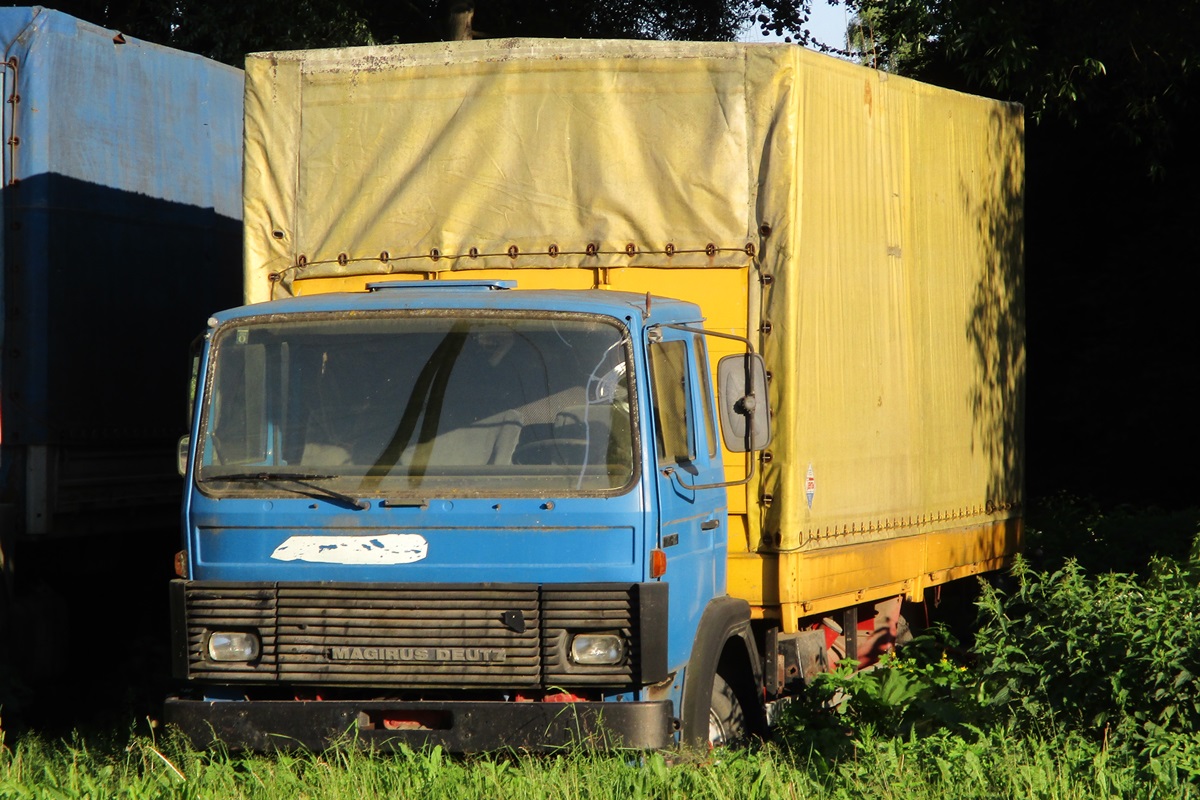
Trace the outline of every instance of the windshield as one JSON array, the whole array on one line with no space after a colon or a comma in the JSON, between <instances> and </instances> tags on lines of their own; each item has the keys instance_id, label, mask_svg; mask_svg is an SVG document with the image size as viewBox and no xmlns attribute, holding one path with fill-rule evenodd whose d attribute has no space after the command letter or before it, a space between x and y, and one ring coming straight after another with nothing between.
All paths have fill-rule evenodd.
<instances>
[{"instance_id":1,"label":"windshield","mask_svg":"<svg viewBox=\"0 0 1200 800\"><path fill-rule=\"evenodd\" d=\"M574 314L547 316L484 314L469 316L411 312L382 316L266 318L228 325L215 333L197 475L207 491L222 493L280 493L292 473L302 480L318 474L324 487L357 495L411 494L448 496L614 492L632 485L635 465L627 363L629 347L627 332L610 319Z\"/></svg>"}]
</instances>

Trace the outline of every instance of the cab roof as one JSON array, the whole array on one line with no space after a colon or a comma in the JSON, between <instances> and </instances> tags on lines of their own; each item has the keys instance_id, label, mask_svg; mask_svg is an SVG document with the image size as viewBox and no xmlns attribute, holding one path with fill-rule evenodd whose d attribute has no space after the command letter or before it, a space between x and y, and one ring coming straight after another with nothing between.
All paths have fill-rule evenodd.
<instances>
[{"instance_id":1,"label":"cab roof","mask_svg":"<svg viewBox=\"0 0 1200 800\"><path fill-rule=\"evenodd\" d=\"M218 324L237 319L267 315L325 313L329 314L438 309L549 311L596 314L624 319L646 326L665 323L680 324L703 320L700 309L695 304L664 297L610 290L519 290L515 281L409 281L370 282L367 292L345 292L305 295L243 306L215 314L212 319Z\"/></svg>"}]
</instances>

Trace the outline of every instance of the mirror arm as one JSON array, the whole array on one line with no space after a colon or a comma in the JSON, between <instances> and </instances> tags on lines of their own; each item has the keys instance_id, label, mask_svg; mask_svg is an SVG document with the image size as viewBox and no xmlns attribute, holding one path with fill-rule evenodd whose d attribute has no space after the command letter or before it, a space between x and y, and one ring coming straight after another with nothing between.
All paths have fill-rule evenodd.
<instances>
[{"instance_id":1,"label":"mirror arm","mask_svg":"<svg viewBox=\"0 0 1200 800\"><path fill-rule=\"evenodd\" d=\"M680 324L670 323L660 323L657 327L674 329L691 333L698 333L702 335L732 340L744 344L751 356L756 352L753 344L749 339L744 337L717 331Z\"/></svg>"},{"instance_id":2,"label":"mirror arm","mask_svg":"<svg viewBox=\"0 0 1200 800\"><path fill-rule=\"evenodd\" d=\"M687 484L679 477L679 470L673 467L667 468L664 473L671 476L681 488L690 491L724 488L746 485L753 479L755 472L755 457L748 458L749 467L745 478L735 481L728 481L704 484Z\"/></svg>"}]
</instances>

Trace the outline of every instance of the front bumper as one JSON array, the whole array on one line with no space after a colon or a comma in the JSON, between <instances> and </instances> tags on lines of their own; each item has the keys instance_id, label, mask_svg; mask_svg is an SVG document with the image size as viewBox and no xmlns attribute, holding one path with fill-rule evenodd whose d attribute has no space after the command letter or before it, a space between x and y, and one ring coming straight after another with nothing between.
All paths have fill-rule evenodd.
<instances>
[{"instance_id":1,"label":"front bumper","mask_svg":"<svg viewBox=\"0 0 1200 800\"><path fill-rule=\"evenodd\" d=\"M382 750L439 745L451 752L480 752L506 749L540 751L573 745L598 748L663 749L674 744L675 722L670 701L612 703L594 702L552 703L486 701L420 702L361 701L212 701L171 698L166 701L165 721L180 728L197 748L206 748L218 742L232 749L259 751L298 749L321 750L341 742Z\"/></svg>"}]
</instances>

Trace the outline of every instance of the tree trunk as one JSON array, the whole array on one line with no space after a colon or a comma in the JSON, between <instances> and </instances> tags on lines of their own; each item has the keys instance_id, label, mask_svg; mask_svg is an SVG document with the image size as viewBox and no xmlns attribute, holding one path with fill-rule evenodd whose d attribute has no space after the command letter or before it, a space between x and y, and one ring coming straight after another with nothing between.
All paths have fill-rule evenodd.
<instances>
[{"instance_id":1,"label":"tree trunk","mask_svg":"<svg viewBox=\"0 0 1200 800\"><path fill-rule=\"evenodd\" d=\"M474 4L470 2L456 2L451 5L447 18L447 39L452 41L463 40L470 40L474 38L473 26Z\"/></svg>"}]
</instances>

